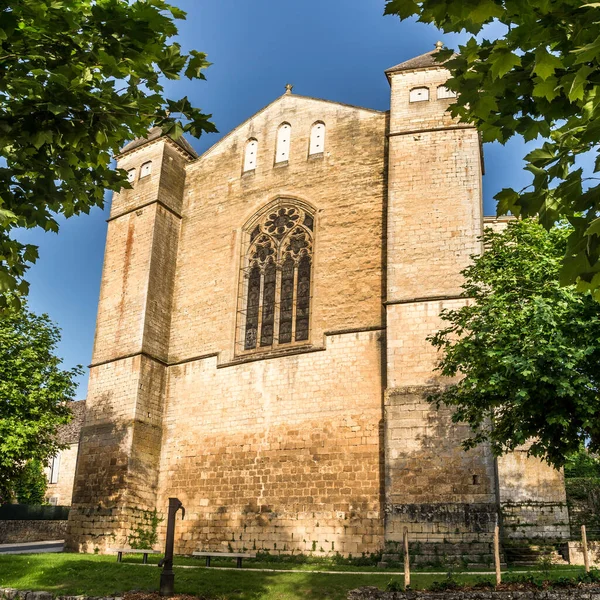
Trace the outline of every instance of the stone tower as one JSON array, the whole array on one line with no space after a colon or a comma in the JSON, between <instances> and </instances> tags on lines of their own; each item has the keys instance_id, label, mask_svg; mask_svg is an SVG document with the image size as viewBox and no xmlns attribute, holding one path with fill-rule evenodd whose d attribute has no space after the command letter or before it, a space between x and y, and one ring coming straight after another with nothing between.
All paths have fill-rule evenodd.
<instances>
[{"instance_id":1,"label":"stone tower","mask_svg":"<svg viewBox=\"0 0 600 600\"><path fill-rule=\"evenodd\" d=\"M71 534L77 536L79 543L71 547L91 551L95 548L105 549L109 544L123 544L125 533L155 509L161 440L165 378L175 261L180 224L185 164L197 155L182 138L177 143L153 129L146 140L136 140L124 148L116 165L126 170L133 187L114 194L110 213L87 403L87 414L82 433L70 523Z\"/></svg>"},{"instance_id":2,"label":"stone tower","mask_svg":"<svg viewBox=\"0 0 600 600\"><path fill-rule=\"evenodd\" d=\"M441 309L457 309L467 301L461 297L462 270L470 264L470 257L483 251L478 237L482 234L482 149L476 128L453 120L447 110L455 95L444 85L451 73L433 58L441 43L434 50L385 71L391 86L387 223L387 296L386 300L387 368L387 388L385 392L385 542L399 542L406 526L412 540L422 541L421 552L435 554L436 543L452 541L443 552L474 556L485 555L494 526L506 514L511 525L524 520L536 529L536 535L559 538L567 533L562 475L520 451L497 462L486 445L464 453L459 442L469 436L467 427L452 424L450 411L433 407L426 398L441 385L449 384L435 373L436 352L425 338L442 327ZM544 510L548 516L548 529L538 527ZM504 538L514 536L514 529L504 531ZM526 495L529 511L521 508Z\"/></svg>"}]
</instances>

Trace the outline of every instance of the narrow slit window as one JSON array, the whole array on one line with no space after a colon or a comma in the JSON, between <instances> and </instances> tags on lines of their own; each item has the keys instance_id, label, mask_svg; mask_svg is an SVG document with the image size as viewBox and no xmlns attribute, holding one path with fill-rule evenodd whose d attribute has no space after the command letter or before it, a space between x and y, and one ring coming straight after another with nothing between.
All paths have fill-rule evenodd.
<instances>
[{"instance_id":1,"label":"narrow slit window","mask_svg":"<svg viewBox=\"0 0 600 600\"><path fill-rule=\"evenodd\" d=\"M288 162L289 158L291 139L291 125L288 123L282 123L278 129L277 133L276 150L275 163L281 163Z\"/></svg>"},{"instance_id":2,"label":"narrow slit window","mask_svg":"<svg viewBox=\"0 0 600 600\"><path fill-rule=\"evenodd\" d=\"M311 129L309 151L309 155L321 154L324 152L325 144L325 124L321 122L318 122L313 125Z\"/></svg>"},{"instance_id":3,"label":"narrow slit window","mask_svg":"<svg viewBox=\"0 0 600 600\"><path fill-rule=\"evenodd\" d=\"M412 104L414 102L429 101L429 87L417 87L410 90L409 95L409 100Z\"/></svg>"},{"instance_id":4,"label":"narrow slit window","mask_svg":"<svg viewBox=\"0 0 600 600\"><path fill-rule=\"evenodd\" d=\"M49 483L54 484L58 483L59 476L60 462L60 452L58 454L51 458L50 465L50 472Z\"/></svg>"},{"instance_id":5,"label":"narrow slit window","mask_svg":"<svg viewBox=\"0 0 600 600\"><path fill-rule=\"evenodd\" d=\"M245 228L247 244L243 257L240 288L242 293L238 301L239 349L243 351L268 350L280 345L298 342L307 342L310 338L311 289L314 213L301 205L283 200L254 220Z\"/></svg>"},{"instance_id":6,"label":"narrow slit window","mask_svg":"<svg viewBox=\"0 0 600 600\"><path fill-rule=\"evenodd\" d=\"M441 99L454 98L456 97L456 93L448 88L444 85L440 85L437 89L437 99Z\"/></svg>"},{"instance_id":7,"label":"narrow slit window","mask_svg":"<svg viewBox=\"0 0 600 600\"><path fill-rule=\"evenodd\" d=\"M255 139L249 139L246 145L244 160L243 172L247 172L252 171L256 169L257 161L258 141Z\"/></svg>"},{"instance_id":8,"label":"narrow slit window","mask_svg":"<svg viewBox=\"0 0 600 600\"><path fill-rule=\"evenodd\" d=\"M152 171L152 163L153 162L149 161L141 165L140 172L140 178L142 178L150 175Z\"/></svg>"}]
</instances>

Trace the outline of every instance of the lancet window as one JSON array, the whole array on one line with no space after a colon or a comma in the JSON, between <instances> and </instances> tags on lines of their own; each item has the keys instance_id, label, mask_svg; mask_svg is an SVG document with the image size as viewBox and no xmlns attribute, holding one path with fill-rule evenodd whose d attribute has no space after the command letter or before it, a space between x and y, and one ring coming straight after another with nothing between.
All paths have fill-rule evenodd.
<instances>
[{"instance_id":1,"label":"lancet window","mask_svg":"<svg viewBox=\"0 0 600 600\"><path fill-rule=\"evenodd\" d=\"M279 126L277 134L275 164L287 162L289 159L291 136L291 125L288 123L284 123Z\"/></svg>"},{"instance_id":2,"label":"lancet window","mask_svg":"<svg viewBox=\"0 0 600 600\"><path fill-rule=\"evenodd\" d=\"M242 264L238 318L238 352L266 350L282 345L308 341L310 333L311 295L311 282L313 255L314 225L314 214L307 206L287 200L280 200L257 218L253 219L245 234L246 239Z\"/></svg>"},{"instance_id":3,"label":"lancet window","mask_svg":"<svg viewBox=\"0 0 600 600\"><path fill-rule=\"evenodd\" d=\"M320 154L324 153L325 137L325 124L322 122L317 122L312 125L310 136L309 151L309 156Z\"/></svg>"}]
</instances>

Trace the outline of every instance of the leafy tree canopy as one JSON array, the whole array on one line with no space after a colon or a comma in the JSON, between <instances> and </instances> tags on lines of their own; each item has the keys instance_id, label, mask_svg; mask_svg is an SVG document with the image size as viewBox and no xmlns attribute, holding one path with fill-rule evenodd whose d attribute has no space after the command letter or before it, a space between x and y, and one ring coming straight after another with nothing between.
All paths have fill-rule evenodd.
<instances>
[{"instance_id":1,"label":"leafy tree canopy","mask_svg":"<svg viewBox=\"0 0 600 600\"><path fill-rule=\"evenodd\" d=\"M600 479L600 458L596 455L591 454L583 445L576 453L568 457L564 467L565 477L569 479L576 478L587 478Z\"/></svg>"},{"instance_id":2,"label":"leafy tree canopy","mask_svg":"<svg viewBox=\"0 0 600 600\"><path fill-rule=\"evenodd\" d=\"M27 462L21 473L14 484L14 494L19 504L38 505L44 504L47 487L48 482L42 464L39 460L35 459Z\"/></svg>"},{"instance_id":3,"label":"leafy tree canopy","mask_svg":"<svg viewBox=\"0 0 600 600\"><path fill-rule=\"evenodd\" d=\"M523 444L531 443L530 452L558 467L587 441L590 452L600 451L600 311L589 293L579 294L573 286L561 286L559 280L560 263L573 228L564 226L547 230L531 219L513 221L502 234L486 229L483 237L486 250L465 271L464 295L473 301L461 308L441 312L447 326L428 339L441 351L440 371L445 376L463 378L430 399L455 408L454 421L468 423L475 432L465 443L468 448L488 439L496 455L510 451Z\"/></svg>"},{"instance_id":4,"label":"leafy tree canopy","mask_svg":"<svg viewBox=\"0 0 600 600\"><path fill-rule=\"evenodd\" d=\"M209 65L204 54L195 50L185 54L172 38L177 34L176 19L185 19L185 12L161 0L11 0L0 6L0 306L19 296L5 294L12 289L27 294L27 284L23 278L27 265L37 260L36 246L18 243L10 233L17 227L31 228L39 226L48 231L58 231L57 213L67 217L88 212L93 205L103 207L104 189L117 190L127 185L125 171L111 168L111 157L127 140L145 135L150 126L158 126L175 138L185 131L197 137L203 132L217 131L209 118L186 99L171 100L164 97L162 81L179 79L182 74L189 79L206 79L202 71Z\"/></svg>"},{"instance_id":5,"label":"leafy tree canopy","mask_svg":"<svg viewBox=\"0 0 600 600\"><path fill-rule=\"evenodd\" d=\"M464 31L479 35L487 24L496 21L506 26L506 34L493 41L471 37L453 58L450 50L439 51L438 60L450 59L446 64L452 76L446 85L459 94L457 103L451 107L452 114L464 121L474 123L482 133L484 141L506 141L516 134L527 140L542 139L541 145L526 156L526 168L533 174L533 184L524 190L503 189L497 196L499 214L538 215L541 223L548 229L563 217L570 221L572 230L566 244L561 279L564 284L577 282L579 290L592 290L600 302L600 188L597 177L587 177L575 159L589 151L597 152L600 138L600 3L576 0L387 0L385 12L406 19L416 15L421 22L430 23L447 33ZM595 163L595 172L600 171L600 156Z\"/></svg>"},{"instance_id":6,"label":"leafy tree canopy","mask_svg":"<svg viewBox=\"0 0 600 600\"><path fill-rule=\"evenodd\" d=\"M0 320L0 504L9 501L12 491L27 467L29 461L44 463L61 448L56 438L57 426L67 423L72 418L68 400L73 397L77 386L75 379L82 372L80 367L67 370L61 369L61 361L55 354L57 344L60 338L58 329L46 315L38 316L28 311L25 306L18 308L11 304L2 313Z\"/></svg>"}]
</instances>

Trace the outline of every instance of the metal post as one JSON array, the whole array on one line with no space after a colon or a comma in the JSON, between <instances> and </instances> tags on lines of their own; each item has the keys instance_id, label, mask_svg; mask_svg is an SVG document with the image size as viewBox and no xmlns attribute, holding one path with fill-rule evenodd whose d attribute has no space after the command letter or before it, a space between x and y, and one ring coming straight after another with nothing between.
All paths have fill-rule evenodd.
<instances>
[{"instance_id":1,"label":"metal post","mask_svg":"<svg viewBox=\"0 0 600 600\"><path fill-rule=\"evenodd\" d=\"M174 593L174 580L173 561L174 541L176 513L180 508L182 511L182 520L185 515L185 510L181 502L176 498L169 498L169 503L167 525L165 552L164 558L159 562L158 566L163 568L160 579L160 590L159 592L161 596L172 596Z\"/></svg>"}]
</instances>

